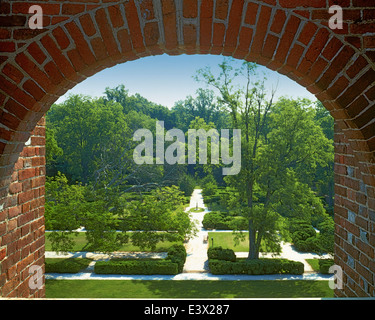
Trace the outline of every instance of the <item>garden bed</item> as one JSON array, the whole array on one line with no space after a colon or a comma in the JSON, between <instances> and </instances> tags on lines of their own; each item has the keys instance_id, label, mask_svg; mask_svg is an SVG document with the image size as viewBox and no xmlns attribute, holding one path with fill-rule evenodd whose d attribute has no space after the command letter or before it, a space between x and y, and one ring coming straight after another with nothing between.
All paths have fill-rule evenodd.
<instances>
[{"instance_id":1,"label":"garden bed","mask_svg":"<svg viewBox=\"0 0 375 320\"><path fill-rule=\"evenodd\" d=\"M136 260L118 260L100 261L96 262L94 269L96 274L121 274L125 275L130 274L135 275L149 275L153 274L164 275L174 275L178 273L178 265L169 261L157 259L157 260L144 261Z\"/></svg>"},{"instance_id":2,"label":"garden bed","mask_svg":"<svg viewBox=\"0 0 375 320\"><path fill-rule=\"evenodd\" d=\"M289 260L285 259L269 259L245 260L230 261L210 259L209 262L209 268L211 273L215 275L221 275L226 274L237 275L241 274L252 275L281 274L285 274L302 275L304 272L304 267L303 263Z\"/></svg>"},{"instance_id":3,"label":"garden bed","mask_svg":"<svg viewBox=\"0 0 375 320\"><path fill-rule=\"evenodd\" d=\"M151 259L147 260L127 259L114 259L107 261L97 261L94 268L94 272L98 274L126 274L149 275L153 274L162 275L174 275L182 272L186 257L186 251L183 245L172 245L168 251L168 255L166 259Z\"/></svg>"},{"instance_id":4,"label":"garden bed","mask_svg":"<svg viewBox=\"0 0 375 320\"><path fill-rule=\"evenodd\" d=\"M208 249L209 265L210 272L215 275L221 275L226 274L237 275L241 274L252 275L279 274L287 274L302 275L304 272L304 264L301 262L293 261L285 259L265 258L253 260L241 259L236 258L232 249L223 249L219 247Z\"/></svg>"}]
</instances>

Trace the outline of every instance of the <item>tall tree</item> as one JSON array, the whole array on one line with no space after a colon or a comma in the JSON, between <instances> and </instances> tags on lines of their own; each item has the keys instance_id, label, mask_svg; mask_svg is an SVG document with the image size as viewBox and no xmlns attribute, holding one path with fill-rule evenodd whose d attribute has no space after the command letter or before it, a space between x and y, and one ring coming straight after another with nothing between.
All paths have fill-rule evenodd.
<instances>
[{"instance_id":1,"label":"tall tree","mask_svg":"<svg viewBox=\"0 0 375 320\"><path fill-rule=\"evenodd\" d=\"M120 227L123 230L135 230L130 236L133 244L137 245L143 248L147 247L154 249L156 244L161 241L181 241L193 235L196 231L195 223L193 222L188 213L184 211L185 197L178 187L172 186L153 190L149 195L145 195L142 199L130 201L125 197L124 200L124 211L120 216L122 220Z\"/></svg>"},{"instance_id":2,"label":"tall tree","mask_svg":"<svg viewBox=\"0 0 375 320\"><path fill-rule=\"evenodd\" d=\"M320 127L316 125L310 115L306 112L304 103L284 100L274 105L274 97L275 91L268 92L265 88L265 78L259 80L257 76L257 66L252 63L245 62L240 69L234 69L230 60L226 59L219 65L220 71L219 75L214 75L209 68L197 71L197 79L206 83L217 89L219 96L219 101L227 108L231 115L234 128L242 130L242 167L239 176L230 176L226 178L227 183L235 189L236 198L234 202L238 212L248 219L249 241L249 252L248 259L258 259L261 241L273 244L279 243L278 233L283 231L283 218L281 214L288 206L310 211L314 214L323 214L323 208L320 204L313 207L312 203L320 203L318 199L313 192L308 192L300 199L300 191L302 187L309 191L309 186L299 181L299 168L307 164L313 168L319 160L319 156L328 146L327 141ZM245 85L240 88L233 85L239 76L243 77Z\"/></svg>"},{"instance_id":3,"label":"tall tree","mask_svg":"<svg viewBox=\"0 0 375 320\"><path fill-rule=\"evenodd\" d=\"M185 131L187 130L190 123L192 121L197 117L201 118L207 123L213 122L218 130L222 128L227 128L227 125L230 124L230 119L225 111L221 109L220 104L217 102L213 91L205 89L199 88L196 92L196 97L190 96L192 95L187 96L185 100L181 100L176 103L172 109L172 113L174 114L175 118L175 125L182 130Z\"/></svg>"},{"instance_id":4,"label":"tall tree","mask_svg":"<svg viewBox=\"0 0 375 320\"><path fill-rule=\"evenodd\" d=\"M72 95L64 103L57 105L53 105L47 115L47 121L52 127L55 133L55 137L64 154L61 165L60 170L68 175L73 180L87 183L93 180L93 175L103 162L108 162L110 159L117 158L124 152L131 138L127 123L120 104L112 102L106 102L102 99L93 99L79 95Z\"/></svg>"}]
</instances>

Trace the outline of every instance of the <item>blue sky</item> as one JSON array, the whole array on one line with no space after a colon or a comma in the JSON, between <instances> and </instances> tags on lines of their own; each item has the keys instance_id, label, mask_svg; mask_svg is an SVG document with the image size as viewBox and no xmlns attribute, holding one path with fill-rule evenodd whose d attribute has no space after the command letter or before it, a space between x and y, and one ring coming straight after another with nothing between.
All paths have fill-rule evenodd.
<instances>
[{"instance_id":1,"label":"blue sky","mask_svg":"<svg viewBox=\"0 0 375 320\"><path fill-rule=\"evenodd\" d=\"M64 101L69 94L83 94L95 97L102 96L106 87L113 88L123 83L130 94L138 93L151 101L171 108L176 101L185 99L189 95L195 95L196 90L200 87L206 88L205 84L196 82L193 78L193 76L197 70L206 66L210 66L214 74L218 69L217 65L223 61L223 56L205 55L191 55L169 56L165 54L164 55L147 57L117 65L111 68L106 69L87 79L77 85L58 100L57 103ZM294 98L303 97L314 101L317 99L304 88L288 78L264 67L259 67L259 71L266 73L269 87L277 85L278 89L276 96L286 96ZM235 60L235 64L241 65L241 60Z\"/></svg>"}]
</instances>

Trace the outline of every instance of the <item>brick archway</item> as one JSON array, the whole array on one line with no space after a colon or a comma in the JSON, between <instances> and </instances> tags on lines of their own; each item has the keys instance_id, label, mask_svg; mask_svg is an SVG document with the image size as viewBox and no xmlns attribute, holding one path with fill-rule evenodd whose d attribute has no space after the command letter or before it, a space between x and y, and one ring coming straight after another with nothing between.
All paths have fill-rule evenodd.
<instances>
[{"instance_id":1,"label":"brick archway","mask_svg":"<svg viewBox=\"0 0 375 320\"><path fill-rule=\"evenodd\" d=\"M344 29L328 29L329 7L339 1L332 0L316 0L311 8L311 1L269 0L127 0L121 1L101 0L72 0L68 2L35 2L43 8L43 30L28 29L29 9L34 1L2 1L0 14L0 164L0 296L44 297L44 286L34 291L29 286L29 266L44 264L44 127L43 116L54 101L77 83L107 67L146 56L166 53L171 55L184 54L221 54L256 62L286 75L308 89L320 99L336 120L335 131L336 154L335 179L336 263L344 269L344 290L335 290L338 296L375 296L375 290L375 164L375 105L375 24L371 21L375 14L375 8L368 7L365 0L340 1L344 9Z\"/></svg>"}]
</instances>

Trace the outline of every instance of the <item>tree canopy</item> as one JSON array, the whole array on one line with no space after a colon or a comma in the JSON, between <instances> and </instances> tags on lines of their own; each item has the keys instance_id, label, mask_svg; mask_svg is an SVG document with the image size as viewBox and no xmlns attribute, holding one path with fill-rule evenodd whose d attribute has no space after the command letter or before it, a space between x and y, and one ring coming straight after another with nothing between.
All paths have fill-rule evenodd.
<instances>
[{"instance_id":1,"label":"tree canopy","mask_svg":"<svg viewBox=\"0 0 375 320\"><path fill-rule=\"evenodd\" d=\"M244 62L240 68L235 68L232 60L226 58L218 67L219 72L206 68L197 71L194 78L207 86L197 90L196 94L177 101L172 109L151 102L138 94L130 95L124 85L106 89L104 97L96 98L80 95L71 95L64 103L53 105L47 115L46 143L47 147L46 220L47 229L68 231L51 235L55 247L66 250L72 245L67 235L83 225L86 229L88 241L93 249L107 251L114 250L130 240L142 247L154 247L160 241L186 238L194 234L194 227L183 207L196 185L201 185L208 196L215 196L219 187L226 190L220 200L230 215L246 219L249 233L249 259L258 259L261 242L275 251L279 250L282 237L286 240L292 222L301 219L310 224L320 224L328 235L332 227L329 218L333 205L333 165L334 161L333 138L333 118L320 102L312 102L306 99L275 98L276 89L266 89L267 78L261 76L256 64ZM241 129L241 170L238 175L223 177L219 164L149 165L136 165L133 158L135 143L132 138L137 129L148 129L154 135L157 120L164 121L165 131L177 128L187 133L189 129L203 130ZM199 159L199 147L195 155ZM208 140L208 153L211 145Z\"/></svg>"}]
</instances>

